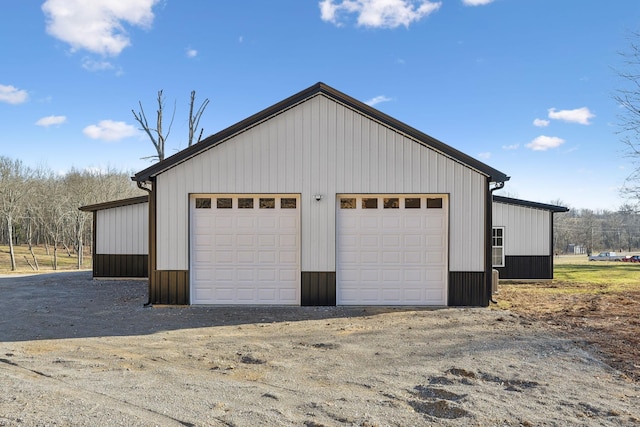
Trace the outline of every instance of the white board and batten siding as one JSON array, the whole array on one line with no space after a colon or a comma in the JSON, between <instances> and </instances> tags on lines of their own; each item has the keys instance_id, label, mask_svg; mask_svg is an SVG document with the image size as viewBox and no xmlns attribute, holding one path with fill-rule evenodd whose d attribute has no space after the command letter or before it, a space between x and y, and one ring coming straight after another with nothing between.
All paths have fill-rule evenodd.
<instances>
[{"instance_id":1,"label":"white board and batten siding","mask_svg":"<svg viewBox=\"0 0 640 427\"><path fill-rule=\"evenodd\" d=\"M100 210L97 210L96 225L96 246L95 250L96 254L116 254L127 255L148 254L148 202L129 205Z\"/></svg>"},{"instance_id":2,"label":"white board and batten siding","mask_svg":"<svg viewBox=\"0 0 640 427\"><path fill-rule=\"evenodd\" d=\"M157 175L157 269L162 270L189 270L189 194L299 194L301 217L301 271L336 271L336 194L448 194L448 217L449 271L484 271L484 252L486 176L481 173L415 141L411 138L352 109L323 94L317 95L239 133L227 140ZM323 196L319 202L315 195Z\"/></svg>"},{"instance_id":3,"label":"white board and batten siding","mask_svg":"<svg viewBox=\"0 0 640 427\"><path fill-rule=\"evenodd\" d=\"M492 223L494 227L504 227L504 241L505 255L510 256L546 256L551 255L550 229L552 226L552 214L549 210L539 209L511 204L493 202L493 208Z\"/></svg>"}]
</instances>

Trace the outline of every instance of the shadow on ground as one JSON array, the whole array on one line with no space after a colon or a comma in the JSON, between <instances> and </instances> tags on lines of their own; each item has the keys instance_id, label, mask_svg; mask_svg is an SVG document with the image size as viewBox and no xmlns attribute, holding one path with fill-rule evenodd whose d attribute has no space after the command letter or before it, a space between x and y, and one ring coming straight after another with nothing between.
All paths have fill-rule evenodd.
<instances>
[{"instance_id":1,"label":"shadow on ground","mask_svg":"<svg viewBox=\"0 0 640 427\"><path fill-rule=\"evenodd\" d=\"M144 335L162 331L219 326L355 317L362 317L392 312L421 310L426 311L434 308L414 307L348 307L222 306L193 307L189 306L173 306L143 307L148 299L148 285L146 280L93 280L91 272L80 271L0 277L0 341L4 342L91 337Z\"/></svg>"}]
</instances>

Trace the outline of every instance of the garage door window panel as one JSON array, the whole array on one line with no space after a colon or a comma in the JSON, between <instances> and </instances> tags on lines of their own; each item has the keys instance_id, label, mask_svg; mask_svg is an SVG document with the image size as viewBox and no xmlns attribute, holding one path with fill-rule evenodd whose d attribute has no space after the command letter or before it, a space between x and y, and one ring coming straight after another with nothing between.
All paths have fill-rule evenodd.
<instances>
[{"instance_id":1,"label":"garage door window panel","mask_svg":"<svg viewBox=\"0 0 640 427\"><path fill-rule=\"evenodd\" d=\"M378 207L378 199L376 198L363 198L362 201L362 209L377 209Z\"/></svg>"},{"instance_id":2,"label":"garage door window panel","mask_svg":"<svg viewBox=\"0 0 640 427\"><path fill-rule=\"evenodd\" d=\"M217 198L216 201L216 205L217 209L232 209L232 199L230 198Z\"/></svg>"},{"instance_id":3,"label":"garage door window panel","mask_svg":"<svg viewBox=\"0 0 640 427\"><path fill-rule=\"evenodd\" d=\"M211 198L196 198L195 205L196 209L210 209L211 207Z\"/></svg>"},{"instance_id":4,"label":"garage door window panel","mask_svg":"<svg viewBox=\"0 0 640 427\"><path fill-rule=\"evenodd\" d=\"M421 207L421 199L419 198L406 198L405 200L404 198L405 204L405 209L420 209Z\"/></svg>"},{"instance_id":5,"label":"garage door window panel","mask_svg":"<svg viewBox=\"0 0 640 427\"><path fill-rule=\"evenodd\" d=\"M253 202L254 202L253 198L239 198L238 201L238 208L241 209L253 209Z\"/></svg>"},{"instance_id":6,"label":"garage door window panel","mask_svg":"<svg viewBox=\"0 0 640 427\"><path fill-rule=\"evenodd\" d=\"M275 209L275 198L260 198L260 200L259 205L260 209Z\"/></svg>"}]
</instances>

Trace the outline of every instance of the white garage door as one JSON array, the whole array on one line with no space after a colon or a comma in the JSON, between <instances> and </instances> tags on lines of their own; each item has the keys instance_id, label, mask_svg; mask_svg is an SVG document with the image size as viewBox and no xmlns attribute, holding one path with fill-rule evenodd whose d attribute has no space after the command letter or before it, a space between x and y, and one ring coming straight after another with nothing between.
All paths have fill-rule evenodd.
<instances>
[{"instance_id":1,"label":"white garage door","mask_svg":"<svg viewBox=\"0 0 640 427\"><path fill-rule=\"evenodd\" d=\"M190 200L191 210L191 304L300 304L300 231L299 198L294 195L193 195Z\"/></svg>"},{"instance_id":2,"label":"white garage door","mask_svg":"<svg viewBox=\"0 0 640 427\"><path fill-rule=\"evenodd\" d=\"M447 267L448 205L446 196L392 195L343 195L338 197L337 212L337 305L447 305Z\"/></svg>"}]
</instances>

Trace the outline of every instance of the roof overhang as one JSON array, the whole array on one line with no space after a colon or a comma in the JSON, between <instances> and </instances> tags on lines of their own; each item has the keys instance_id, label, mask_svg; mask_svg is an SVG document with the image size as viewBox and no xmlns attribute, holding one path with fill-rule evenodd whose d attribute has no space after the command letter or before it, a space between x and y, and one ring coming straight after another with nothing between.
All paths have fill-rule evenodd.
<instances>
[{"instance_id":1,"label":"roof overhang","mask_svg":"<svg viewBox=\"0 0 640 427\"><path fill-rule=\"evenodd\" d=\"M490 182L507 182L510 177L478 160L394 118L323 83L320 82L223 130L135 174L132 179L139 182L149 181L156 176L204 151L209 149L250 128L312 97L322 94L391 128L407 135L416 141L445 155L460 163L468 166L487 176Z\"/></svg>"},{"instance_id":2,"label":"roof overhang","mask_svg":"<svg viewBox=\"0 0 640 427\"><path fill-rule=\"evenodd\" d=\"M148 195L143 195L145 196L140 196L101 203L90 205L83 206L78 209L86 212L91 212L108 209L121 207L138 204L144 203L148 203Z\"/></svg>"},{"instance_id":3,"label":"roof overhang","mask_svg":"<svg viewBox=\"0 0 640 427\"><path fill-rule=\"evenodd\" d=\"M512 198L502 196L494 195L492 201L500 203L532 208L546 210L559 213L562 212L568 212L569 208L561 206L554 205L535 202Z\"/></svg>"}]
</instances>

